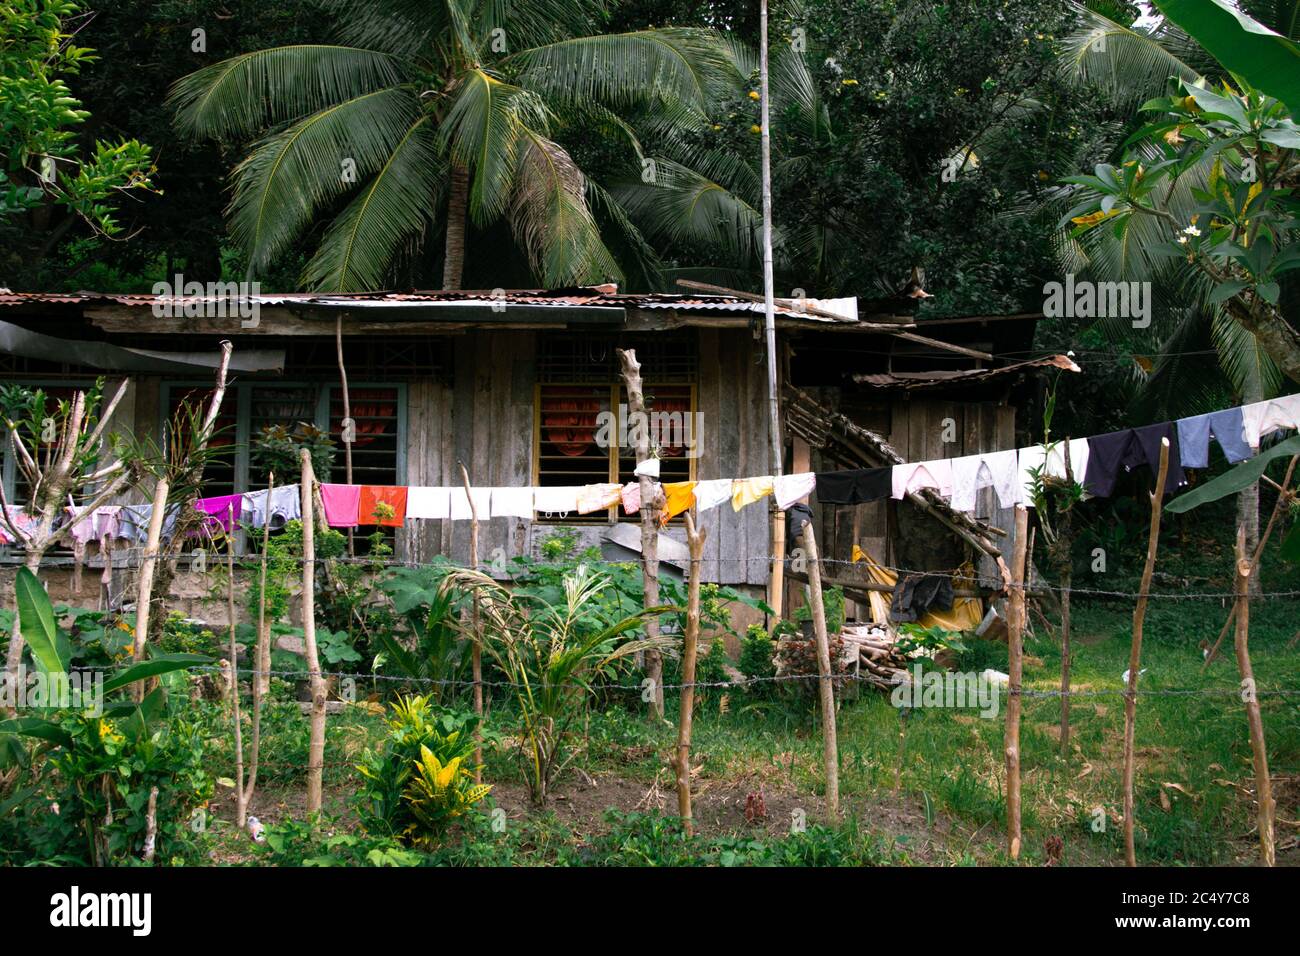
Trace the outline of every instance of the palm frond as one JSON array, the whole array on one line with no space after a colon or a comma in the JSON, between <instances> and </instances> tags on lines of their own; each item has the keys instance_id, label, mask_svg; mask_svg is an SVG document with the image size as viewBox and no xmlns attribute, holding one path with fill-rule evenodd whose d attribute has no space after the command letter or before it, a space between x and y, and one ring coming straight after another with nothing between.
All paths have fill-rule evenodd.
<instances>
[{"instance_id":1,"label":"palm frond","mask_svg":"<svg viewBox=\"0 0 1300 956\"><path fill-rule=\"evenodd\" d=\"M678 99L703 108L728 91L734 92L740 79L729 56L714 31L691 28L665 28L624 33L571 38L513 53L502 61L503 68L518 71L518 84L537 91L557 102L599 102L616 107L664 98Z\"/></svg>"},{"instance_id":2,"label":"palm frond","mask_svg":"<svg viewBox=\"0 0 1300 956\"><path fill-rule=\"evenodd\" d=\"M1099 85L1123 107L1134 108L1149 99L1164 93L1171 77L1195 80L1199 72L1161 43L1158 37L1147 32L1130 29L1076 3L1080 21L1078 27L1062 39L1060 61L1061 73L1066 79Z\"/></svg>"},{"instance_id":3,"label":"palm frond","mask_svg":"<svg viewBox=\"0 0 1300 956\"><path fill-rule=\"evenodd\" d=\"M355 97L401 82L405 71L400 61L388 54L360 48L332 45L295 45L250 52L211 65L179 79L169 92L168 103L176 112L176 126L183 136L221 140L246 138L272 125L290 121Z\"/></svg>"},{"instance_id":4,"label":"palm frond","mask_svg":"<svg viewBox=\"0 0 1300 956\"><path fill-rule=\"evenodd\" d=\"M367 93L326 108L263 140L234 170L235 189L229 212L232 236L248 256L250 267L255 273L265 269L310 227L315 217L339 197L354 190L357 182L385 164L421 111L413 89L392 87Z\"/></svg>"},{"instance_id":5,"label":"palm frond","mask_svg":"<svg viewBox=\"0 0 1300 956\"><path fill-rule=\"evenodd\" d=\"M369 291L385 287L391 265L403 243L414 240L431 222L445 181L445 165L427 117L422 117L410 126L401 140L393 148L386 162L331 224L302 276L303 285L316 289L336 291Z\"/></svg>"},{"instance_id":6,"label":"palm frond","mask_svg":"<svg viewBox=\"0 0 1300 956\"><path fill-rule=\"evenodd\" d=\"M516 238L524 249L536 274L549 286L566 286L622 278L622 271L601 238L599 229L586 202L585 177L562 147L534 131L526 130L508 216Z\"/></svg>"},{"instance_id":7,"label":"palm frond","mask_svg":"<svg viewBox=\"0 0 1300 956\"><path fill-rule=\"evenodd\" d=\"M1277 395L1281 389L1284 379L1281 371L1253 335L1224 311L1217 311L1211 326L1211 335L1219 357L1219 364L1238 395L1260 394L1266 396Z\"/></svg>"}]
</instances>

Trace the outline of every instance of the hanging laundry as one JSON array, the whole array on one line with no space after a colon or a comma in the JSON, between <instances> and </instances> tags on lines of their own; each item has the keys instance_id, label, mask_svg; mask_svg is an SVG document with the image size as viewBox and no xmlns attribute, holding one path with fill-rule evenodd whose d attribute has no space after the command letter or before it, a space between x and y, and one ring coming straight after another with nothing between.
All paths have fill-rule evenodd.
<instances>
[{"instance_id":1,"label":"hanging laundry","mask_svg":"<svg viewBox=\"0 0 1300 956\"><path fill-rule=\"evenodd\" d=\"M1018 498L1019 456L1016 450L1003 451L965 456L951 460L952 482L951 506L956 510L971 513L975 511L978 492L985 488L993 488L1000 506L1004 508L1014 507Z\"/></svg>"},{"instance_id":2,"label":"hanging laundry","mask_svg":"<svg viewBox=\"0 0 1300 956\"><path fill-rule=\"evenodd\" d=\"M816 484L816 476L813 472L779 476L775 478L773 492L778 509L782 511L787 511L797 502L811 494Z\"/></svg>"},{"instance_id":3,"label":"hanging laundry","mask_svg":"<svg viewBox=\"0 0 1300 956\"><path fill-rule=\"evenodd\" d=\"M153 510L152 504L122 505L118 517L117 537L138 544L145 544L148 539L148 530ZM170 539L180 512L180 505L171 505L167 509L163 520L161 538L165 541Z\"/></svg>"},{"instance_id":4,"label":"hanging laundry","mask_svg":"<svg viewBox=\"0 0 1300 956\"><path fill-rule=\"evenodd\" d=\"M664 491L665 501L660 517L660 526L666 526L672 518L686 511L693 506L695 502L694 489L697 483L692 481L667 483L662 486Z\"/></svg>"},{"instance_id":5,"label":"hanging laundry","mask_svg":"<svg viewBox=\"0 0 1300 956\"><path fill-rule=\"evenodd\" d=\"M513 517L531 519L533 515L533 490L529 487L496 487L491 489L490 502L490 517Z\"/></svg>"},{"instance_id":6,"label":"hanging laundry","mask_svg":"<svg viewBox=\"0 0 1300 956\"><path fill-rule=\"evenodd\" d=\"M363 525L376 525L388 527L399 527L405 522L408 490L405 486L385 486L361 485L358 512L358 522Z\"/></svg>"},{"instance_id":7,"label":"hanging laundry","mask_svg":"<svg viewBox=\"0 0 1300 956\"><path fill-rule=\"evenodd\" d=\"M67 506L65 510L66 519L65 525L72 525L68 534L74 545L74 551L79 547L83 548L92 541L98 540L96 529L95 514L85 515L75 525L71 524L87 510L83 507ZM4 534L4 526L0 522L0 534Z\"/></svg>"},{"instance_id":8,"label":"hanging laundry","mask_svg":"<svg viewBox=\"0 0 1300 956\"><path fill-rule=\"evenodd\" d=\"M738 512L744 507L772 494L774 489L774 478L770 476L734 479L732 485L732 502L733 510Z\"/></svg>"},{"instance_id":9,"label":"hanging laundry","mask_svg":"<svg viewBox=\"0 0 1300 956\"><path fill-rule=\"evenodd\" d=\"M853 505L867 503L890 497L892 493L892 467L877 467L815 473L815 487L817 499L822 504Z\"/></svg>"},{"instance_id":10,"label":"hanging laundry","mask_svg":"<svg viewBox=\"0 0 1300 956\"><path fill-rule=\"evenodd\" d=\"M651 458L636 465L634 471L634 475L639 477L642 476L649 477L657 480L660 476L661 461L657 458Z\"/></svg>"},{"instance_id":11,"label":"hanging laundry","mask_svg":"<svg viewBox=\"0 0 1300 956\"><path fill-rule=\"evenodd\" d=\"M268 525L272 531L280 531L291 520L302 519L300 486L296 483L267 490L245 493L243 497L243 513L242 520L255 528L261 528Z\"/></svg>"},{"instance_id":12,"label":"hanging laundry","mask_svg":"<svg viewBox=\"0 0 1300 956\"><path fill-rule=\"evenodd\" d=\"M451 489L446 487L436 487L419 486L408 488L407 507L407 518L414 519L447 520L450 516L450 500Z\"/></svg>"},{"instance_id":13,"label":"hanging laundry","mask_svg":"<svg viewBox=\"0 0 1300 956\"><path fill-rule=\"evenodd\" d=\"M1300 393L1242 407L1243 425L1243 438L1251 448L1258 449L1262 438L1267 435L1279 430L1300 428Z\"/></svg>"},{"instance_id":14,"label":"hanging laundry","mask_svg":"<svg viewBox=\"0 0 1300 956\"><path fill-rule=\"evenodd\" d=\"M796 503L787 508L786 531L786 551L787 559L800 547L803 528L812 521L813 517L810 507L805 503Z\"/></svg>"},{"instance_id":15,"label":"hanging laundry","mask_svg":"<svg viewBox=\"0 0 1300 956\"><path fill-rule=\"evenodd\" d=\"M639 481L633 481L622 487L621 495L621 501L625 514L630 515L639 512L641 505L641 490Z\"/></svg>"},{"instance_id":16,"label":"hanging laundry","mask_svg":"<svg viewBox=\"0 0 1300 956\"><path fill-rule=\"evenodd\" d=\"M614 483L598 483L584 486L579 492L577 499L577 510L580 515L588 514L618 505L621 501L622 485Z\"/></svg>"},{"instance_id":17,"label":"hanging laundry","mask_svg":"<svg viewBox=\"0 0 1300 956\"><path fill-rule=\"evenodd\" d=\"M320 484L322 502L327 524L332 527L354 528L358 526L361 486L341 484Z\"/></svg>"},{"instance_id":18,"label":"hanging laundry","mask_svg":"<svg viewBox=\"0 0 1300 956\"><path fill-rule=\"evenodd\" d=\"M472 520L476 513L478 521L486 521L490 515L490 488L471 487L471 496L467 496L464 487L450 488L450 520ZM471 509L471 499L473 504L473 513Z\"/></svg>"},{"instance_id":19,"label":"hanging laundry","mask_svg":"<svg viewBox=\"0 0 1300 956\"><path fill-rule=\"evenodd\" d=\"M17 531L23 534L28 534L35 529L37 521L34 516L26 512L22 505L10 505L6 507L8 522L0 521L0 544L6 545L24 543L16 540L8 524L12 524Z\"/></svg>"},{"instance_id":20,"label":"hanging laundry","mask_svg":"<svg viewBox=\"0 0 1300 956\"><path fill-rule=\"evenodd\" d=\"M578 505L578 495L582 489L577 486L562 486L560 487L539 487L534 490L534 506L538 515L549 517L556 516L562 517L577 511Z\"/></svg>"},{"instance_id":21,"label":"hanging laundry","mask_svg":"<svg viewBox=\"0 0 1300 956\"><path fill-rule=\"evenodd\" d=\"M891 476L891 494L894 499L901 499L926 487L934 490L946 498L952 494L952 475L950 459L894 465Z\"/></svg>"},{"instance_id":22,"label":"hanging laundry","mask_svg":"<svg viewBox=\"0 0 1300 956\"><path fill-rule=\"evenodd\" d=\"M205 515L203 530L211 530L218 527L227 534L233 533L243 508L243 495L237 494L197 499L195 509Z\"/></svg>"},{"instance_id":23,"label":"hanging laundry","mask_svg":"<svg viewBox=\"0 0 1300 956\"><path fill-rule=\"evenodd\" d=\"M1154 476L1158 472L1162 438L1170 441L1168 470L1163 491L1167 495L1186 483L1180 460L1177 430L1172 422L1158 424L1114 432L1089 438L1089 455L1084 484L1085 490L1093 496L1106 497L1110 495L1121 472L1127 472L1146 464Z\"/></svg>"},{"instance_id":24,"label":"hanging laundry","mask_svg":"<svg viewBox=\"0 0 1300 956\"><path fill-rule=\"evenodd\" d=\"M1244 438L1244 423L1242 409L1238 407L1182 419L1176 423L1180 452L1180 464L1185 468L1204 468L1208 466L1210 437L1215 438L1228 463L1237 463L1252 457L1253 453Z\"/></svg>"},{"instance_id":25,"label":"hanging laundry","mask_svg":"<svg viewBox=\"0 0 1300 956\"><path fill-rule=\"evenodd\" d=\"M1068 447L1070 471L1076 483L1083 485L1090 453L1088 438L1081 438L1072 440L1051 442L1050 454L1042 444L1019 449L1018 454L1019 475L1017 494L1021 503L1028 507L1035 507L1032 492L1035 470L1041 469L1041 475L1062 480L1066 479L1065 456Z\"/></svg>"},{"instance_id":26,"label":"hanging laundry","mask_svg":"<svg viewBox=\"0 0 1300 956\"><path fill-rule=\"evenodd\" d=\"M697 482L694 492L696 512L702 512L714 508L731 499L733 479L727 478L725 479L710 479Z\"/></svg>"},{"instance_id":27,"label":"hanging laundry","mask_svg":"<svg viewBox=\"0 0 1300 956\"><path fill-rule=\"evenodd\" d=\"M890 609L890 620L896 623L913 622L933 611L949 611L953 606L954 594L951 579L945 575L931 574L907 574L900 579L894 589Z\"/></svg>"}]
</instances>

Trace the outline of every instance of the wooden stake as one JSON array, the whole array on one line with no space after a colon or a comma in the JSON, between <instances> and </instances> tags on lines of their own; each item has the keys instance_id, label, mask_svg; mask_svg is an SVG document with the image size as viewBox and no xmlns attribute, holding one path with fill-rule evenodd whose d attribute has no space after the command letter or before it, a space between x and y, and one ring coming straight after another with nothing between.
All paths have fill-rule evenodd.
<instances>
[{"instance_id":1,"label":"wooden stake","mask_svg":"<svg viewBox=\"0 0 1300 956\"><path fill-rule=\"evenodd\" d=\"M345 478L348 485L353 484L353 466L352 443L347 433L347 423L351 418L349 389L343 350L342 323L343 319L341 311L336 317L336 345L337 361L340 377L343 416L341 426L345 455ZM347 533L349 557L355 557L354 528L348 527Z\"/></svg>"},{"instance_id":2,"label":"wooden stake","mask_svg":"<svg viewBox=\"0 0 1300 956\"><path fill-rule=\"evenodd\" d=\"M326 684L321 672L316 638L314 601L315 574L314 521L302 520L303 552L302 610L304 638L311 689L310 731L307 776L306 810L308 815L319 814L322 804L323 770L326 718ZM310 454L304 447L300 453L301 467L300 506L303 516L311 516L313 505L314 474Z\"/></svg>"},{"instance_id":3,"label":"wooden stake","mask_svg":"<svg viewBox=\"0 0 1300 956\"><path fill-rule=\"evenodd\" d=\"M1169 463L1170 444L1167 438L1162 440L1160 463L1154 491L1151 495L1151 513L1147 554L1137 604L1135 609L1127 688L1125 692L1125 726L1123 779L1124 795L1123 813L1126 862L1129 867L1136 867L1134 834L1135 830L1135 810L1134 801L1136 700L1144 619L1156 560L1165 484Z\"/></svg>"},{"instance_id":4,"label":"wooden stake","mask_svg":"<svg viewBox=\"0 0 1300 956\"><path fill-rule=\"evenodd\" d=\"M1070 718L1071 620L1072 557L1072 515L1073 499L1061 516L1055 548L1059 558L1058 564L1061 576L1061 665L1060 688L1061 693L1060 738L1061 756L1068 760L1069 756ZM1067 436L1063 446L1065 480L1071 488L1075 482L1070 455L1070 440Z\"/></svg>"},{"instance_id":5,"label":"wooden stake","mask_svg":"<svg viewBox=\"0 0 1300 956\"><path fill-rule=\"evenodd\" d=\"M136 621L133 652L133 660L137 663L144 662L149 624L153 581L157 565L162 530L169 492L169 484L167 478L160 478L155 487L152 509L138 583L137 594ZM145 696L147 681L137 681L132 685L134 698L138 704Z\"/></svg>"},{"instance_id":6,"label":"wooden stake","mask_svg":"<svg viewBox=\"0 0 1300 956\"><path fill-rule=\"evenodd\" d=\"M1025 581L1028 547L1028 511L1022 504L1015 507L1015 536L1012 555L1011 580L1008 597L1008 695L1004 734L1008 855L1012 861L1018 860L1022 845L1021 810L1020 747L1021 695L1023 675L1023 634L1026 617Z\"/></svg>"},{"instance_id":7,"label":"wooden stake","mask_svg":"<svg viewBox=\"0 0 1300 956\"><path fill-rule=\"evenodd\" d=\"M809 596L816 640L819 677L819 692L823 737L823 756L826 785L827 816L832 821L838 820L839 808L838 755L835 707L831 665L829 653L829 640L822 592L819 560L813 522L807 522L802 531L808 567Z\"/></svg>"},{"instance_id":8,"label":"wooden stake","mask_svg":"<svg viewBox=\"0 0 1300 956\"><path fill-rule=\"evenodd\" d=\"M471 614L473 699L477 723L475 731L476 741L474 777L476 785L482 783L482 763L481 726L484 711L483 700L480 622L478 593L476 588L472 599ZM459 462L460 469L471 515L469 549L469 567L476 571L478 564L478 535L479 529L477 509L471 491L469 476L464 463Z\"/></svg>"},{"instance_id":9,"label":"wooden stake","mask_svg":"<svg viewBox=\"0 0 1300 956\"><path fill-rule=\"evenodd\" d=\"M700 617L700 600L702 561L707 529L697 529L690 511L685 514L690 562L686 627L683 646L682 669L682 691L679 703L679 720L676 769L679 813L688 836L694 833L691 804L690 753Z\"/></svg>"},{"instance_id":10,"label":"wooden stake","mask_svg":"<svg viewBox=\"0 0 1300 956\"><path fill-rule=\"evenodd\" d=\"M266 596L270 525L269 519L264 525L260 561L260 580L256 656L252 686L253 707L251 748L249 774L243 800L245 810L251 805L256 789L260 758L260 728L263 699L269 693L270 669L270 629L266 617ZM273 470L268 477L267 501L271 500L275 486L275 476ZM304 514L303 523L310 523L312 517Z\"/></svg>"},{"instance_id":11,"label":"wooden stake","mask_svg":"<svg viewBox=\"0 0 1300 956\"><path fill-rule=\"evenodd\" d=\"M1288 507L1294 495L1294 491L1290 490L1290 483L1297 463L1300 459L1299 455L1292 457L1282 484L1278 487L1279 496L1266 527L1264 534L1260 537L1250 561L1252 569L1257 569L1261 560L1262 554L1277 521L1280 516ZM1202 669L1203 673L1217 656L1221 644L1235 617L1239 604L1235 602L1213 646L1206 656Z\"/></svg>"},{"instance_id":12,"label":"wooden stake","mask_svg":"<svg viewBox=\"0 0 1300 956\"><path fill-rule=\"evenodd\" d=\"M1246 708L1255 776L1257 804L1257 825L1263 866L1273 867L1275 863L1274 807L1262 719L1248 646L1249 607L1250 597L1249 587L1253 566L1246 557L1245 528L1239 525L1236 546L1236 596L1237 604L1235 642L1235 652L1241 678L1242 696Z\"/></svg>"},{"instance_id":13,"label":"wooden stake","mask_svg":"<svg viewBox=\"0 0 1300 956\"><path fill-rule=\"evenodd\" d=\"M660 605L659 592L657 544L659 535L660 485L648 476L639 476L643 585L643 607L654 607ZM639 364L634 350L618 349L618 354L628 398L628 417L648 423L649 419L644 394ZM656 647L645 650L645 672L651 683L650 711L652 718L662 720L664 716L664 698L662 684L662 655ZM630 429L635 439L634 453L638 465L650 459L649 428ZM656 616L645 618L644 626L647 639L659 637L659 622Z\"/></svg>"},{"instance_id":14,"label":"wooden stake","mask_svg":"<svg viewBox=\"0 0 1300 956\"><path fill-rule=\"evenodd\" d=\"M768 595L768 603L773 612L773 622L780 621L783 613L785 544L786 532L786 515L784 511L774 509L772 515L772 562Z\"/></svg>"},{"instance_id":15,"label":"wooden stake","mask_svg":"<svg viewBox=\"0 0 1300 956\"><path fill-rule=\"evenodd\" d=\"M238 828L242 831L246 822L246 800L242 733L239 688L235 610L235 571L233 547L227 547L228 589L228 639L231 674L231 703L234 743L235 773L235 791ZM234 528L234 510L231 504L229 510L230 527ZM256 673L252 683L256 684Z\"/></svg>"}]
</instances>

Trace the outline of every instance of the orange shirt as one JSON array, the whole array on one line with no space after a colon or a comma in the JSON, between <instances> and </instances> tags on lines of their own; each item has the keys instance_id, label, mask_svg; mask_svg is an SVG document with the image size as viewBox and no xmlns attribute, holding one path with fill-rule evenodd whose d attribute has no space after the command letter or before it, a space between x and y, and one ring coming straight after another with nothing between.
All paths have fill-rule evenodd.
<instances>
[{"instance_id":1,"label":"orange shirt","mask_svg":"<svg viewBox=\"0 0 1300 956\"><path fill-rule=\"evenodd\" d=\"M384 486L362 485L360 492L358 514L358 524L363 525L400 526L404 523L406 514L408 490L406 486ZM388 506L394 514L390 517L376 517L376 510L381 503Z\"/></svg>"},{"instance_id":2,"label":"orange shirt","mask_svg":"<svg viewBox=\"0 0 1300 956\"><path fill-rule=\"evenodd\" d=\"M662 510L660 520L661 525L666 525L673 517L686 511L695 504L694 488L698 482L692 481L663 484L665 503Z\"/></svg>"}]
</instances>

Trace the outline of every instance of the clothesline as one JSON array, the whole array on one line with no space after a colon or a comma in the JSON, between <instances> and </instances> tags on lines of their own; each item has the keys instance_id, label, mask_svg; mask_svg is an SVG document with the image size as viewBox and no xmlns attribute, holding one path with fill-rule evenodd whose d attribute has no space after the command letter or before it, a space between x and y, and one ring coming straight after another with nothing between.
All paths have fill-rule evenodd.
<instances>
[{"instance_id":1,"label":"clothesline","mask_svg":"<svg viewBox=\"0 0 1300 956\"><path fill-rule=\"evenodd\" d=\"M1256 455L1261 438L1279 430L1300 428L1299 394L1177 420L1061 442L883 467L662 483L662 524L692 508L701 513L730 502L735 513L771 495L782 512L815 494L819 504L856 505L930 489L948 499L953 510L974 513L978 492L991 487L1001 507L1034 506L1033 488L1045 477L1065 479L1067 449L1070 472L1090 497L1109 497L1121 473L1145 466L1156 471L1163 439L1171 445L1165 493L1186 485L1185 469L1207 467L1212 437L1232 464ZM368 526L397 527L409 520L453 520L543 517L561 519L620 507L629 515L640 511L641 485L636 480L628 483L599 483L576 486L504 487L447 487L320 484L326 523L337 528ZM275 530L302 516L298 484L266 490L202 498L192 504L207 516L208 528L234 532L236 523ZM151 504L102 506L71 530L75 551L92 542L144 541L152 510ZM15 543L10 526L22 534L36 519L16 504L0 524L0 545ZM172 504L164 522L164 536L170 536L181 508ZM658 479L658 461L639 464L637 473ZM69 505L69 518L82 510Z\"/></svg>"}]
</instances>

